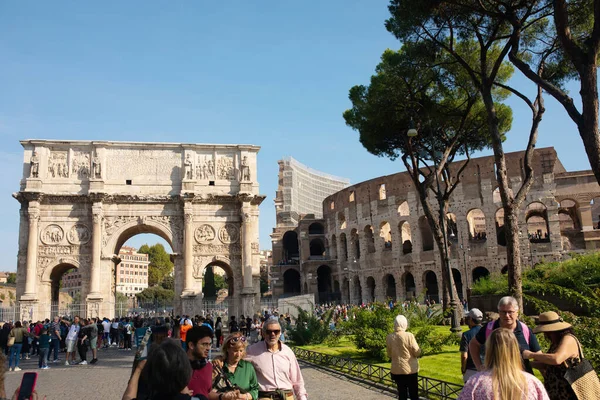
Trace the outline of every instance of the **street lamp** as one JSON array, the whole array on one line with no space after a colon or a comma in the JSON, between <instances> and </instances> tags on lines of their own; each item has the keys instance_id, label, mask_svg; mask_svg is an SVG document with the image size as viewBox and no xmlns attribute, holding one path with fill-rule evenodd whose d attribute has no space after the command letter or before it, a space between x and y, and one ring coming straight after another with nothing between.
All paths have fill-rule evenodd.
<instances>
[{"instance_id":1,"label":"street lamp","mask_svg":"<svg viewBox=\"0 0 600 400\"><path fill-rule=\"evenodd\" d=\"M441 223L443 247L444 253L443 268L446 274L449 287L449 291L451 315L451 331L456 333L461 332L459 313L457 300L454 296L454 287L453 276L450 264L450 259L448 249L448 242L445 217L438 174L437 172L438 166L438 158L436 154L433 154L432 159L434 167L437 189L437 197L440 216L439 218ZM411 117L407 133L409 146L412 153L411 138L418 136L418 132Z\"/></svg>"}]
</instances>

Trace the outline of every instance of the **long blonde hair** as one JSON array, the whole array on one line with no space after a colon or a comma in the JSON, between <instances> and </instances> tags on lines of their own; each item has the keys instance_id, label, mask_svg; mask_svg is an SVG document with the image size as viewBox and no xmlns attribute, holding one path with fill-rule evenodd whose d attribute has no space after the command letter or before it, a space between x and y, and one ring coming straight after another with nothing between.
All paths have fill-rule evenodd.
<instances>
[{"instance_id":1,"label":"long blonde hair","mask_svg":"<svg viewBox=\"0 0 600 400\"><path fill-rule=\"evenodd\" d=\"M517 339L511 330L504 328L500 328L493 331L486 341L485 368L491 372L492 376L494 399L516 399L527 398L527 384L526 377L523 372L522 360Z\"/></svg>"}]
</instances>

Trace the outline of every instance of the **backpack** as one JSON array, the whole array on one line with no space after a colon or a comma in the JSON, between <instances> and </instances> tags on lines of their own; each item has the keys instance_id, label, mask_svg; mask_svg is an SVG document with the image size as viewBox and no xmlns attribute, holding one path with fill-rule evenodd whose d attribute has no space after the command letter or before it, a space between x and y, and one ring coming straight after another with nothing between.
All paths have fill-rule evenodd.
<instances>
[{"instance_id":1,"label":"backpack","mask_svg":"<svg viewBox=\"0 0 600 400\"><path fill-rule=\"evenodd\" d=\"M516 321L520 324L523 334L523 335L528 346L529 346L530 342L530 330L528 326L520 321ZM486 340L491 335L495 321L491 321L486 325L486 329L485 334Z\"/></svg>"}]
</instances>

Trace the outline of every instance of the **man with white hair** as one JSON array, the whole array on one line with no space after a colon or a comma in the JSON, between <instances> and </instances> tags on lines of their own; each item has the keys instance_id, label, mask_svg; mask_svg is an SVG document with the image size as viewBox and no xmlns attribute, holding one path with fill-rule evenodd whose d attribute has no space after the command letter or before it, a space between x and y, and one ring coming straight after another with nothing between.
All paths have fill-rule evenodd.
<instances>
[{"instance_id":1,"label":"man with white hair","mask_svg":"<svg viewBox=\"0 0 600 400\"><path fill-rule=\"evenodd\" d=\"M483 346L493 330L500 328L510 329L515 335L518 341L521 354L525 349L535 353L542 351L535 335L529 327L518 319L519 308L518 303L514 297L506 296L499 300L498 307L499 319L495 321L490 322L480 329L476 336L469 342L469 350L471 354L480 354L481 348ZM481 360L477 357L472 357L473 361L477 370L482 370L483 366ZM523 360L523 366L526 371L533 374L533 370L528 360Z\"/></svg>"},{"instance_id":2,"label":"man with white hair","mask_svg":"<svg viewBox=\"0 0 600 400\"><path fill-rule=\"evenodd\" d=\"M246 359L252 363L256 371L259 388L259 400L293 400L295 395L297 400L306 400L307 396L301 371L295 355L291 349L279 340L281 329L279 321L275 318L270 318L263 323L263 334L264 340L248 347Z\"/></svg>"}]
</instances>

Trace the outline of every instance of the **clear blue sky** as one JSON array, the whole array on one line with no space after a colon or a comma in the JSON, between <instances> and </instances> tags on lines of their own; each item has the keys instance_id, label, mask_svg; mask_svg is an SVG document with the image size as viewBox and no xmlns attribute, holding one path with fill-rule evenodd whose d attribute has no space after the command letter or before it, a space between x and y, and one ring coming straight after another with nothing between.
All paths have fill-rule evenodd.
<instances>
[{"instance_id":1,"label":"clear blue sky","mask_svg":"<svg viewBox=\"0 0 600 400\"><path fill-rule=\"evenodd\" d=\"M358 182L402 170L401 164L367 154L358 141L358 134L345 126L341 113L350 106L347 94L352 85L367 83L385 48L399 48L399 44L383 27L387 15L387 0L338 0L293 2L269 0L216 2L208 1L105 1L101 2L57 1L38 2L8 0L0 2L0 216L0 270L16 270L19 204L10 194L18 190L22 167L22 148L18 141L25 138L56 139L151 141L211 143L247 143L263 146L259 155L259 183L267 198L261 207L260 230L262 249L270 248L269 234L275 222L273 199L277 183L277 159L289 155L314 168ZM590 169L578 134L564 111L549 98L538 146L555 146L567 170ZM524 148L530 116L522 103L511 99L516 117L504 149L514 151ZM130 243L155 242L155 238L136 238ZM515 78L521 88L528 88L521 78Z\"/></svg>"}]
</instances>

